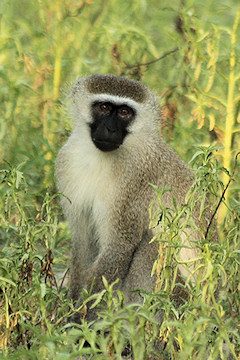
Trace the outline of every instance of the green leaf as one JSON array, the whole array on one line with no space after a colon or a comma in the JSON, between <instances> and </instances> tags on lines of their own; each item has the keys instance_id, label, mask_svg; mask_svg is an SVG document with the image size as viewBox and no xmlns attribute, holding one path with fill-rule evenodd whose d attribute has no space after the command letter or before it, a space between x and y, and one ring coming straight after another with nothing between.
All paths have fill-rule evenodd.
<instances>
[{"instance_id":1,"label":"green leaf","mask_svg":"<svg viewBox=\"0 0 240 360\"><path fill-rule=\"evenodd\" d=\"M2 277L0 277L0 281L2 281L2 282L10 284L15 287L16 285L12 280Z\"/></svg>"}]
</instances>

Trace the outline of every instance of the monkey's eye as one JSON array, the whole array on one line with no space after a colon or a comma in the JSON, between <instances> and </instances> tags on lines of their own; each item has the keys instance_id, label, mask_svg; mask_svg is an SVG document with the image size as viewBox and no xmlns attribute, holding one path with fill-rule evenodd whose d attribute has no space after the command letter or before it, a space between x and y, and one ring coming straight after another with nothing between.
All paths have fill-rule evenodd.
<instances>
[{"instance_id":1,"label":"monkey's eye","mask_svg":"<svg viewBox=\"0 0 240 360\"><path fill-rule=\"evenodd\" d=\"M133 114L133 110L127 106L123 106L125 107L121 107L118 111L119 118L120 116L122 119L129 120L132 118Z\"/></svg>"},{"instance_id":2,"label":"monkey's eye","mask_svg":"<svg viewBox=\"0 0 240 360\"><path fill-rule=\"evenodd\" d=\"M102 113L107 114L111 112L112 108L112 106L108 103L101 103L103 104L99 104L99 109Z\"/></svg>"},{"instance_id":3,"label":"monkey's eye","mask_svg":"<svg viewBox=\"0 0 240 360\"><path fill-rule=\"evenodd\" d=\"M124 116L128 115L129 114L129 110L124 108L120 110L120 114Z\"/></svg>"}]
</instances>

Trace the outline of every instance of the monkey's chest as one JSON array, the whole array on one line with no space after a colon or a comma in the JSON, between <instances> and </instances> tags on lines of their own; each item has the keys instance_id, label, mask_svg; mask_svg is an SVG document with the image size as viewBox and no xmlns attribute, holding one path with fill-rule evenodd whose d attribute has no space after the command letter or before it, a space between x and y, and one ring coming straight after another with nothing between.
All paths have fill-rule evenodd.
<instances>
[{"instance_id":1,"label":"monkey's chest","mask_svg":"<svg viewBox=\"0 0 240 360\"><path fill-rule=\"evenodd\" d=\"M78 166L72 177L74 184L67 195L71 201L73 209L79 213L77 214L82 214L83 221L87 227L88 223L91 227L94 222L97 226L104 221L108 215L110 205L112 200L113 194L113 185L110 181L111 177L107 169L103 170L101 166L90 166Z\"/></svg>"}]
</instances>

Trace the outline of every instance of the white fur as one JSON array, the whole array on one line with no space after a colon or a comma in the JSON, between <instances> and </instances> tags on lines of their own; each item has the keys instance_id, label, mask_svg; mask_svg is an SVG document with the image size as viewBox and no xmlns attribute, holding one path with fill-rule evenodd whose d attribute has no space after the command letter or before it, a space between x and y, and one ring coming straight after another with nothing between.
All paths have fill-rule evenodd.
<instances>
[{"instance_id":1,"label":"white fur","mask_svg":"<svg viewBox=\"0 0 240 360\"><path fill-rule=\"evenodd\" d=\"M63 201L69 210L69 222L75 221L76 217L80 219L83 209L87 209L92 208L93 217L99 231L99 239L106 239L106 233L108 229L109 209L107 204L112 203L108 200L113 197L114 177L112 174L112 159L108 153L104 153L97 149L93 143L86 128L82 125L81 140L78 130L73 133L63 148L63 158L67 149L67 162L61 171L65 173L71 173L71 177L67 177L61 176L60 186L60 190L69 200L63 197Z\"/></svg>"},{"instance_id":2,"label":"white fur","mask_svg":"<svg viewBox=\"0 0 240 360\"><path fill-rule=\"evenodd\" d=\"M118 105L126 104L127 106L131 107L136 110L139 108L139 103L129 98L125 97L121 97L116 95L104 94L95 94L90 96L93 102L95 101L110 102L115 104Z\"/></svg>"}]
</instances>

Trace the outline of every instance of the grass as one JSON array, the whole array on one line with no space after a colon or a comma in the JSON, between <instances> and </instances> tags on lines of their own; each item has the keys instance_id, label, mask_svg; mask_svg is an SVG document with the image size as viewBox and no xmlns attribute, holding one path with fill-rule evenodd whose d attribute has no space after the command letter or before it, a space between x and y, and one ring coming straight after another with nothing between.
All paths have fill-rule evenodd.
<instances>
[{"instance_id":1,"label":"grass","mask_svg":"<svg viewBox=\"0 0 240 360\"><path fill-rule=\"evenodd\" d=\"M124 349L126 358L147 359L156 354L157 359L222 359L227 359L229 353L235 360L240 357L239 312L239 250L240 228L239 167L239 100L240 71L239 62L239 5L233 0L227 6L225 1L194 0L178 1L137 1L74 1L60 0L50 3L46 0L17 2L4 0L0 5L0 93L1 105L0 137L1 141L0 164L0 359L74 359L82 354L94 359L120 359ZM162 108L162 136L193 168L196 180L188 199L188 209L175 206L172 210L163 208L159 192L159 211L155 216L162 219L163 227L168 234L162 233L155 239L166 252L165 258L156 259L154 270L158 275L158 282L154 293L141 293L144 303L135 307L125 305L123 295L105 282L105 290L99 295L85 294L86 304L93 298L97 303L105 299L98 323L92 325L85 322L66 333L67 319L75 311L68 297L67 279L71 242L71 235L59 208L54 178L54 164L57 151L64 142L71 128L71 120L65 109L68 105L60 92L79 75L110 72L140 79L159 94ZM203 231L199 243L202 258L198 261L204 277L188 288L189 300L179 307L171 295L176 279L176 268L181 244L177 241L179 233L191 222L191 212L194 205L194 194L199 191L203 210L205 198L209 192L218 225L220 242L211 243L211 229ZM158 308L165 310L161 326L154 320ZM161 339L163 349L156 350L156 341ZM90 344L84 347L85 339Z\"/></svg>"}]
</instances>

